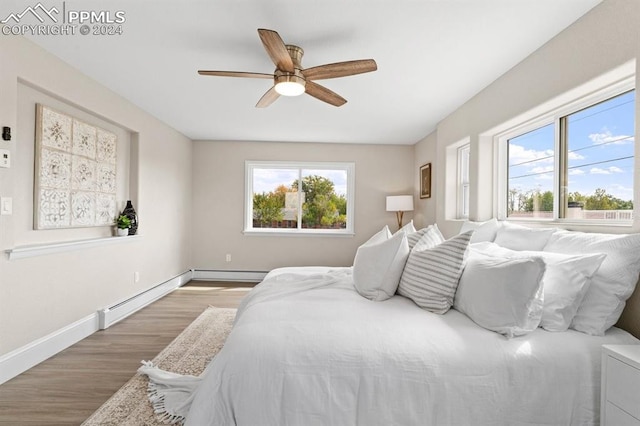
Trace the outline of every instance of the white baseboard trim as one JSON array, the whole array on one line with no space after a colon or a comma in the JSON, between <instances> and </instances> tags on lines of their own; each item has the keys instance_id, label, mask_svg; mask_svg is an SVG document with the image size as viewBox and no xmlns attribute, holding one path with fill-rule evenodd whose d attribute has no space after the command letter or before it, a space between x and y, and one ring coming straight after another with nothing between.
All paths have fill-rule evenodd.
<instances>
[{"instance_id":1,"label":"white baseboard trim","mask_svg":"<svg viewBox=\"0 0 640 426\"><path fill-rule=\"evenodd\" d=\"M4 383L63 350L85 338L92 334L98 330L98 314L94 313L47 335L0 357L0 384Z\"/></svg>"},{"instance_id":2,"label":"white baseboard trim","mask_svg":"<svg viewBox=\"0 0 640 426\"><path fill-rule=\"evenodd\" d=\"M111 306L98 311L99 325L99 329L105 329L127 317L185 284L192 278L193 272L190 270L171 279L163 283L149 289L132 297L121 301Z\"/></svg>"},{"instance_id":3,"label":"white baseboard trim","mask_svg":"<svg viewBox=\"0 0 640 426\"><path fill-rule=\"evenodd\" d=\"M139 294L88 316L66 326L9 353L0 356L0 385L24 372L92 334L97 331L104 328L101 313L107 310L113 313L108 316L109 322L104 324L110 326L188 282L192 277L194 271L190 270Z\"/></svg>"},{"instance_id":4,"label":"white baseboard trim","mask_svg":"<svg viewBox=\"0 0 640 426\"><path fill-rule=\"evenodd\" d=\"M244 271L222 270L203 270L195 269L192 276L192 280L215 281L249 282L258 282L262 281L268 272L266 271Z\"/></svg>"}]
</instances>

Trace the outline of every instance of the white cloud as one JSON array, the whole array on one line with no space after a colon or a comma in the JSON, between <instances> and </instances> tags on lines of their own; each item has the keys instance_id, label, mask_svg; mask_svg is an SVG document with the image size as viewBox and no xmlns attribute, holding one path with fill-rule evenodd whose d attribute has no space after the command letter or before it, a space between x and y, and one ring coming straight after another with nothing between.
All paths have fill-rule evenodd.
<instances>
[{"instance_id":1,"label":"white cloud","mask_svg":"<svg viewBox=\"0 0 640 426\"><path fill-rule=\"evenodd\" d=\"M569 175L582 175L586 172L580 169L570 169L568 172Z\"/></svg>"},{"instance_id":2,"label":"white cloud","mask_svg":"<svg viewBox=\"0 0 640 426\"><path fill-rule=\"evenodd\" d=\"M540 173L553 171L553 166L539 166L542 164L554 164L554 153L553 149L543 150L526 149L522 146L514 144L509 144L509 156L510 164L515 165L523 163L521 167L525 167L536 166L526 171L526 173ZM569 152L569 159L574 161L583 159L586 157L574 152ZM536 178L538 179L548 179L548 176L543 175Z\"/></svg>"},{"instance_id":3,"label":"white cloud","mask_svg":"<svg viewBox=\"0 0 640 426\"><path fill-rule=\"evenodd\" d=\"M292 184L297 178L298 174L297 170L279 169L254 169L253 180L253 189L254 193L270 192L276 189L281 184L288 186Z\"/></svg>"},{"instance_id":4,"label":"white cloud","mask_svg":"<svg viewBox=\"0 0 640 426\"><path fill-rule=\"evenodd\" d=\"M552 166L538 166L540 167L535 167L530 170L530 173L532 173L536 174L535 179L540 180L552 180L553 178L553 173L554 167Z\"/></svg>"},{"instance_id":5,"label":"white cloud","mask_svg":"<svg viewBox=\"0 0 640 426\"><path fill-rule=\"evenodd\" d=\"M633 192L633 188L626 187L623 185L617 184L613 184L606 188L608 194L609 193L616 197L625 200L633 200L634 197Z\"/></svg>"},{"instance_id":6,"label":"white cloud","mask_svg":"<svg viewBox=\"0 0 640 426\"><path fill-rule=\"evenodd\" d=\"M624 173L624 170L621 169L615 166L611 166L605 169L595 167L590 169L589 173L592 174L607 174L620 173Z\"/></svg>"},{"instance_id":7,"label":"white cloud","mask_svg":"<svg viewBox=\"0 0 640 426\"><path fill-rule=\"evenodd\" d=\"M554 168L553 166L545 166L543 167L535 167L532 169L531 170L532 173L546 173L553 172Z\"/></svg>"},{"instance_id":8,"label":"white cloud","mask_svg":"<svg viewBox=\"0 0 640 426\"><path fill-rule=\"evenodd\" d=\"M569 152L569 154L568 156L570 160L581 160L585 158L585 157L580 154L578 154L574 152Z\"/></svg>"},{"instance_id":9,"label":"white cloud","mask_svg":"<svg viewBox=\"0 0 640 426\"><path fill-rule=\"evenodd\" d=\"M595 168L590 169L589 173L592 174L609 174L611 173L607 170L599 168L593 167Z\"/></svg>"},{"instance_id":10,"label":"white cloud","mask_svg":"<svg viewBox=\"0 0 640 426\"><path fill-rule=\"evenodd\" d=\"M553 163L553 157L554 153L552 149L539 151L531 149L526 149L522 146L515 144L509 144L509 159L512 164L517 164L526 162L530 161L539 160L538 165L540 162L549 163Z\"/></svg>"},{"instance_id":11,"label":"white cloud","mask_svg":"<svg viewBox=\"0 0 640 426\"><path fill-rule=\"evenodd\" d=\"M620 145L633 143L635 139L633 136L625 135L616 135L612 134L612 132L605 128L601 133L593 133L588 136L595 145L606 144L611 144Z\"/></svg>"}]
</instances>

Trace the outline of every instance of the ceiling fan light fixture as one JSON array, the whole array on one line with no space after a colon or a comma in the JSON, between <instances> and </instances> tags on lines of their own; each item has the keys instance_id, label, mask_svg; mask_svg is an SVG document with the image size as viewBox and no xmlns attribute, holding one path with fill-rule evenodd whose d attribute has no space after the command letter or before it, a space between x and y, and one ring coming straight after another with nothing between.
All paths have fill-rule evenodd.
<instances>
[{"instance_id":1,"label":"ceiling fan light fixture","mask_svg":"<svg viewBox=\"0 0 640 426\"><path fill-rule=\"evenodd\" d=\"M276 68L273 74L250 72L204 70L198 70L199 75L230 77L257 78L273 79L273 86L268 89L256 104L256 108L264 108L270 105L281 96L293 97L305 93L321 101L336 107L344 105L347 101L342 97L324 86L317 84L315 80L330 79L377 71L377 63L372 59L353 60L333 63L307 68L302 68L301 61L305 51L298 46L285 43L276 31L262 28L257 31L266 51Z\"/></svg>"},{"instance_id":2,"label":"ceiling fan light fixture","mask_svg":"<svg viewBox=\"0 0 640 426\"><path fill-rule=\"evenodd\" d=\"M305 92L305 85L306 81L302 77L295 75L278 75L275 79L275 89L277 93L283 96L299 96Z\"/></svg>"}]
</instances>

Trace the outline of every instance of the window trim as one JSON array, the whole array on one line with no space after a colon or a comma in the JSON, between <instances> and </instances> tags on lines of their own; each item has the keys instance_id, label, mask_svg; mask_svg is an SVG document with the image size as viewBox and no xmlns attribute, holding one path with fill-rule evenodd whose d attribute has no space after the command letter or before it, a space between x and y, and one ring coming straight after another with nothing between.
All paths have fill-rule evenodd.
<instances>
[{"instance_id":1,"label":"window trim","mask_svg":"<svg viewBox=\"0 0 640 426\"><path fill-rule=\"evenodd\" d=\"M499 220L506 220L518 222L558 223L565 224L607 226L617 227L622 226L633 226L633 220L615 221L589 219L587 220L560 218L560 204L564 199L564 194L560 195L561 187L561 159L559 154L561 147L560 133L565 131L563 118L584 109L636 89L635 82L635 75L630 75L598 90L592 90L587 93L535 117L529 120L525 119L515 126L494 135L494 150L497 163L496 174L496 184L494 185L495 215ZM553 219L548 219L532 217L522 218L511 218L507 216L508 184L508 140L545 126L554 124L554 198ZM637 142L634 148L634 164L637 164ZM638 200L634 200L634 217L635 213ZM637 182L635 176L633 181Z\"/></svg>"},{"instance_id":2,"label":"window trim","mask_svg":"<svg viewBox=\"0 0 640 426\"><path fill-rule=\"evenodd\" d=\"M354 236L355 202L355 162L314 162L292 161L263 161L245 160L245 184L243 233L248 235L309 236ZM346 229L320 229L298 228L253 228L253 173L254 169L281 169L302 170L306 169L325 170L344 170L347 174L347 218ZM301 202L298 209L302 209Z\"/></svg>"},{"instance_id":3,"label":"window trim","mask_svg":"<svg viewBox=\"0 0 640 426\"><path fill-rule=\"evenodd\" d=\"M457 148L457 206L457 213L456 215L457 219L462 219L467 220L469 217L469 197L468 199L470 188L470 143L467 143ZM463 158L466 154L467 158L466 165L466 171ZM465 215L465 205L466 203L467 211ZM465 187L467 196L465 201Z\"/></svg>"}]
</instances>

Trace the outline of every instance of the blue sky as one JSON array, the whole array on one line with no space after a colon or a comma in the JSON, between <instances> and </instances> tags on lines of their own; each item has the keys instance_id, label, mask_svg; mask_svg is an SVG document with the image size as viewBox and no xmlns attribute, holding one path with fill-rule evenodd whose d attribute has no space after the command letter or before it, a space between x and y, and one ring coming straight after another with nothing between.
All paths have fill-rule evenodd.
<instances>
[{"instance_id":1,"label":"blue sky","mask_svg":"<svg viewBox=\"0 0 640 426\"><path fill-rule=\"evenodd\" d=\"M625 200L633 200L633 187L635 96L635 90L570 115L568 120L569 178L568 191L589 195L593 194L597 188L602 188L615 197ZM553 190L553 171L554 125L550 125L510 140L509 149L509 168L510 188L516 188L523 192L533 189L538 189L542 191Z\"/></svg>"},{"instance_id":2,"label":"blue sky","mask_svg":"<svg viewBox=\"0 0 640 426\"><path fill-rule=\"evenodd\" d=\"M290 186L298 177L298 169L259 169L254 169L253 184L253 189L254 193L270 192L274 190L280 185ZM346 195L347 189L347 172L344 170L317 170L303 169L302 177L313 175L317 175L325 177L333 182L336 194L341 195Z\"/></svg>"}]
</instances>

